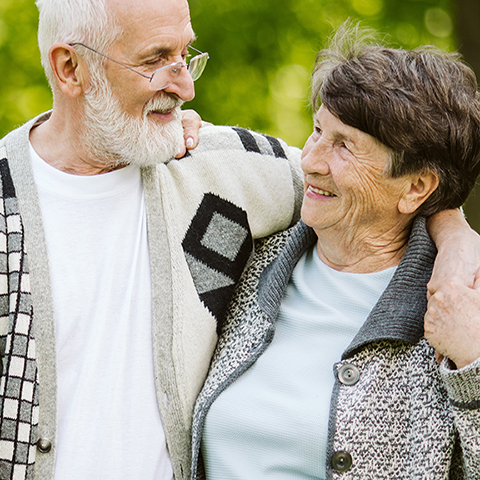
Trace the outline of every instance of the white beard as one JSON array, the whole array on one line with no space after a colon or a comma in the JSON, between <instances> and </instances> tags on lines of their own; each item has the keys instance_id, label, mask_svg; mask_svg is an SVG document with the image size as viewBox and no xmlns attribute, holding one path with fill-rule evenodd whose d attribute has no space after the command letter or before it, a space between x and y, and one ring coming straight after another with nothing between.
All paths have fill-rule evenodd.
<instances>
[{"instance_id":1,"label":"white beard","mask_svg":"<svg viewBox=\"0 0 480 480\"><path fill-rule=\"evenodd\" d=\"M106 78L99 78L95 73L92 77L92 82L95 86L85 94L84 127L84 137L86 148L95 159L110 166L116 166L128 164L140 166L148 166L167 162L179 152L183 144L183 128L181 122L180 107L183 102L178 98L162 92L148 102L144 109L142 118L136 119L126 114L121 107L118 100L114 95ZM167 123L157 123L148 117L150 112L166 112L172 110L174 119Z\"/></svg>"}]
</instances>

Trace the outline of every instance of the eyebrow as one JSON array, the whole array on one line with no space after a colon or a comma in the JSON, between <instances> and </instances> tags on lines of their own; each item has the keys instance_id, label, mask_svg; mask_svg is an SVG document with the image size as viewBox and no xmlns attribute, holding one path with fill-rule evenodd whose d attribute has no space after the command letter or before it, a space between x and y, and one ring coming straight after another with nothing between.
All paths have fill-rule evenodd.
<instances>
[{"instance_id":1,"label":"eyebrow","mask_svg":"<svg viewBox=\"0 0 480 480\"><path fill-rule=\"evenodd\" d=\"M335 141L348 141L354 143L354 141L351 136L335 131L333 137Z\"/></svg>"},{"instance_id":2,"label":"eyebrow","mask_svg":"<svg viewBox=\"0 0 480 480\"><path fill-rule=\"evenodd\" d=\"M353 143L355 143L354 139L349 135L347 134L342 133L337 130L335 130L332 135L333 140L336 141L347 141ZM314 123L319 129L323 131L323 129L321 123L316 118L314 122Z\"/></svg>"},{"instance_id":3,"label":"eyebrow","mask_svg":"<svg viewBox=\"0 0 480 480\"><path fill-rule=\"evenodd\" d=\"M152 58L150 57L164 56L172 53L177 48L165 47L152 47L151 49L146 51L142 56L145 59ZM189 46L197 40L196 36L194 34L184 47L187 47Z\"/></svg>"}]
</instances>

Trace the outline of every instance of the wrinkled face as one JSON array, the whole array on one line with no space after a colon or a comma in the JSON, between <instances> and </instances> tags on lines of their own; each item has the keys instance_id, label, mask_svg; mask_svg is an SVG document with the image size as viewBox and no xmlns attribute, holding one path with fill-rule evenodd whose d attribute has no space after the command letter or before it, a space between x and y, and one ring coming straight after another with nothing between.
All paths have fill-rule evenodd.
<instances>
[{"instance_id":1,"label":"wrinkled face","mask_svg":"<svg viewBox=\"0 0 480 480\"><path fill-rule=\"evenodd\" d=\"M187 47L195 38L190 19L187 0L110 0L111 7L123 32L121 38L106 52L109 56L149 76L157 69L165 65L184 60L188 54ZM133 117L140 118L147 103L159 93L149 90L149 80L111 61L106 61L106 75L114 94L119 100L126 113ZM182 68L180 76L162 92L176 96L184 102L194 98L193 82L186 68ZM171 121L170 111L151 112L151 120L159 123Z\"/></svg>"},{"instance_id":2,"label":"wrinkled face","mask_svg":"<svg viewBox=\"0 0 480 480\"><path fill-rule=\"evenodd\" d=\"M183 136L179 114L180 105L194 97L193 82L186 68L182 68L180 75L172 84L162 91L149 90L149 80L107 59L100 79L93 71L90 87L85 94L85 142L98 157L106 157L118 163L136 163L143 165L166 161L178 152ZM109 6L123 31L121 38L106 53L113 58L149 76L157 69L164 65L185 60L188 46L195 38L190 22L187 0L110 0Z\"/></svg>"},{"instance_id":3,"label":"wrinkled face","mask_svg":"<svg viewBox=\"0 0 480 480\"><path fill-rule=\"evenodd\" d=\"M305 181L305 191L302 209L302 219L319 234L325 229L333 229L346 233L350 236L383 232L402 217L398 209L398 203L407 187L408 181L404 178L389 178L385 172L389 159L389 153L386 147L369 135L342 122L323 106L317 112L314 119L314 130L307 141L302 154L302 165Z\"/></svg>"}]
</instances>

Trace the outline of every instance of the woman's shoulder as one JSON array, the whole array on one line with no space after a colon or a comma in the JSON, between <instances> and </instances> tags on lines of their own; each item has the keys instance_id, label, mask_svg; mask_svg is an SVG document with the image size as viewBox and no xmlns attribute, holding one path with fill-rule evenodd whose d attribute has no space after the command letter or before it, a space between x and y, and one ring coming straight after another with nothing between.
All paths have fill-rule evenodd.
<instances>
[{"instance_id":1,"label":"woman's shoulder","mask_svg":"<svg viewBox=\"0 0 480 480\"><path fill-rule=\"evenodd\" d=\"M316 238L312 230L300 221L291 228L256 241L254 253L236 288L228 309L227 322L234 322L249 312L258 308L259 297L267 289L274 288L281 298L282 285L287 283L295 265L300 257Z\"/></svg>"},{"instance_id":2,"label":"woman's shoulder","mask_svg":"<svg viewBox=\"0 0 480 480\"><path fill-rule=\"evenodd\" d=\"M256 240L254 248L254 253L242 277L241 281L245 281L246 277L259 278L267 268L269 268L275 263L296 263L299 257L312 242L313 231L300 220L297 224L285 230L269 236Z\"/></svg>"}]
</instances>

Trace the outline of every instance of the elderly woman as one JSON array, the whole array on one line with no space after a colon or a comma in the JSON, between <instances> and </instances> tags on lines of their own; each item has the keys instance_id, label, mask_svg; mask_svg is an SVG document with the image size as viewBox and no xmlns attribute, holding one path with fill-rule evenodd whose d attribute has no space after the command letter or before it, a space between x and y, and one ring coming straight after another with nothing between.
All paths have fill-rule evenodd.
<instances>
[{"instance_id":1,"label":"elderly woman","mask_svg":"<svg viewBox=\"0 0 480 480\"><path fill-rule=\"evenodd\" d=\"M427 48L412 51L396 50L368 44L343 32L336 35L330 48L319 53L313 75L314 129L303 150L302 163L306 184L300 224L257 244L255 257L236 292L204 387L198 398L193 423L193 478L203 478L204 467L208 480L243 479L416 479L480 479L480 361L474 352L453 348L440 365L423 333L427 286L437 251L425 228L425 216L462 205L474 184L480 167L480 101L474 73L455 56Z\"/></svg>"}]
</instances>

